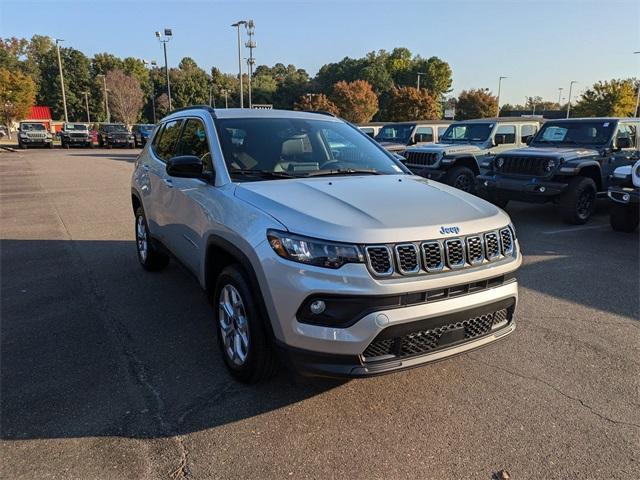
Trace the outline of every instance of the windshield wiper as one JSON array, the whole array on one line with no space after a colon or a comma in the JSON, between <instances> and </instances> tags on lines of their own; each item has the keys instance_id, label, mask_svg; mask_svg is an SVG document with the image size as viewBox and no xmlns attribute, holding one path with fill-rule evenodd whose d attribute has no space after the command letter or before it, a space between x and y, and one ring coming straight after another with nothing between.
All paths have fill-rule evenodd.
<instances>
[{"instance_id":1,"label":"windshield wiper","mask_svg":"<svg viewBox=\"0 0 640 480\"><path fill-rule=\"evenodd\" d=\"M339 175L364 174L382 175L382 173L375 169L364 169L344 168L340 168L341 169L320 170L308 173L304 176L309 177L322 176Z\"/></svg>"},{"instance_id":2,"label":"windshield wiper","mask_svg":"<svg viewBox=\"0 0 640 480\"><path fill-rule=\"evenodd\" d=\"M276 172L267 170L245 169L230 169L229 172L230 175L252 175L265 177L276 178L295 178L295 176L291 174L284 172Z\"/></svg>"}]
</instances>

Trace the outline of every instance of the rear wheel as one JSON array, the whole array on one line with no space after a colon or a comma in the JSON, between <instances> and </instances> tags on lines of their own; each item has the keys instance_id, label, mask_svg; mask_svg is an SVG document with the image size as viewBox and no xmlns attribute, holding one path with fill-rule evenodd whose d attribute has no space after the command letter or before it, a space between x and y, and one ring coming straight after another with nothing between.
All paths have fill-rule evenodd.
<instances>
[{"instance_id":1,"label":"rear wheel","mask_svg":"<svg viewBox=\"0 0 640 480\"><path fill-rule=\"evenodd\" d=\"M627 205L615 203L611 206L610 217L610 223L613 230L628 233L632 232L637 228L640 221L638 206Z\"/></svg>"},{"instance_id":2,"label":"rear wheel","mask_svg":"<svg viewBox=\"0 0 640 480\"><path fill-rule=\"evenodd\" d=\"M150 271L157 271L166 267L170 260L168 256L158 251L154 246L151 240L145 215L142 207L138 207L135 214L135 223L136 245L138 260L144 269Z\"/></svg>"},{"instance_id":3,"label":"rear wheel","mask_svg":"<svg viewBox=\"0 0 640 480\"><path fill-rule=\"evenodd\" d=\"M580 225L586 223L591 216L595 207L596 193L597 191L595 182L591 178L585 177L574 177L569 183L568 189L560 198L558 204L560 213L563 220L568 223Z\"/></svg>"},{"instance_id":4,"label":"rear wheel","mask_svg":"<svg viewBox=\"0 0 640 480\"><path fill-rule=\"evenodd\" d=\"M264 321L261 317L258 305L245 272L239 265L230 265L223 270L217 280L213 301L214 315L218 336L218 343L226 366L231 374L238 380L245 383L256 383L272 376L277 371L277 361L269 340Z\"/></svg>"},{"instance_id":5,"label":"rear wheel","mask_svg":"<svg viewBox=\"0 0 640 480\"><path fill-rule=\"evenodd\" d=\"M444 177L444 183L469 193L474 193L475 189L475 176L473 172L470 168L463 166L456 166L449 170Z\"/></svg>"}]
</instances>

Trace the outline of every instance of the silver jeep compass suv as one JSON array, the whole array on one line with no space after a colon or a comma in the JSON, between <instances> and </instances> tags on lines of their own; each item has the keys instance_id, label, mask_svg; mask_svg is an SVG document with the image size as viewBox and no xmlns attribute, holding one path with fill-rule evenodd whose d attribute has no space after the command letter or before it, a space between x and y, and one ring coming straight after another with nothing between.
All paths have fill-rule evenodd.
<instances>
[{"instance_id":1,"label":"silver jeep compass suv","mask_svg":"<svg viewBox=\"0 0 640 480\"><path fill-rule=\"evenodd\" d=\"M234 109L214 110L207 107L193 107L173 112L161 121L136 162L131 187L139 262L149 271L164 268L172 255L194 273L209 296L224 362L239 381L255 382L274 372L277 357L302 374L359 377L412 367L485 345L513 332L517 290L514 273L522 261L510 218L500 208L459 190L411 174L401 162L352 125L332 116L290 111Z\"/></svg>"}]
</instances>

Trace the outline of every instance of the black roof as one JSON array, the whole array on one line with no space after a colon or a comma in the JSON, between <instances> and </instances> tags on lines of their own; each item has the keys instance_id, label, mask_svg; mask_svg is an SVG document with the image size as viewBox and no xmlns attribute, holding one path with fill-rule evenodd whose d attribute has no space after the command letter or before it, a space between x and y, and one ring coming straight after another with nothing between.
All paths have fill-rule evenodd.
<instances>
[{"instance_id":1,"label":"black roof","mask_svg":"<svg viewBox=\"0 0 640 480\"><path fill-rule=\"evenodd\" d=\"M417 120L413 121L393 122L386 122L382 123L383 126L392 125L413 125L417 124L430 125L448 125L454 122L452 120Z\"/></svg>"},{"instance_id":2,"label":"black roof","mask_svg":"<svg viewBox=\"0 0 640 480\"><path fill-rule=\"evenodd\" d=\"M541 123L545 121L544 119L537 117L489 117L491 118L486 118L463 120L455 120L455 123L489 123L527 123L536 122Z\"/></svg>"}]
</instances>

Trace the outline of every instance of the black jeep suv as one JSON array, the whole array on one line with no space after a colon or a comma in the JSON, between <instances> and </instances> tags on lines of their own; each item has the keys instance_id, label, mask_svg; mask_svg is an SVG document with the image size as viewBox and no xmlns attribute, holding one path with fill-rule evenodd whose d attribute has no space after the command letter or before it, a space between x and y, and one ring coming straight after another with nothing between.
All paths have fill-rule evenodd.
<instances>
[{"instance_id":1,"label":"black jeep suv","mask_svg":"<svg viewBox=\"0 0 640 480\"><path fill-rule=\"evenodd\" d=\"M128 130L124 124L110 123L112 124L101 124L98 130L98 142L100 147L112 148L113 146L117 146L133 148L135 147L134 137Z\"/></svg>"},{"instance_id":2,"label":"black jeep suv","mask_svg":"<svg viewBox=\"0 0 640 480\"><path fill-rule=\"evenodd\" d=\"M526 147L497 154L491 162L487 173L478 177L480 187L489 200L502 207L510 200L540 203L550 201L556 203L564 222L581 225L589 219L594 209L596 196L606 196L610 176L617 166L632 164L640 158L638 133L640 119L623 118L584 118L547 121Z\"/></svg>"}]
</instances>

